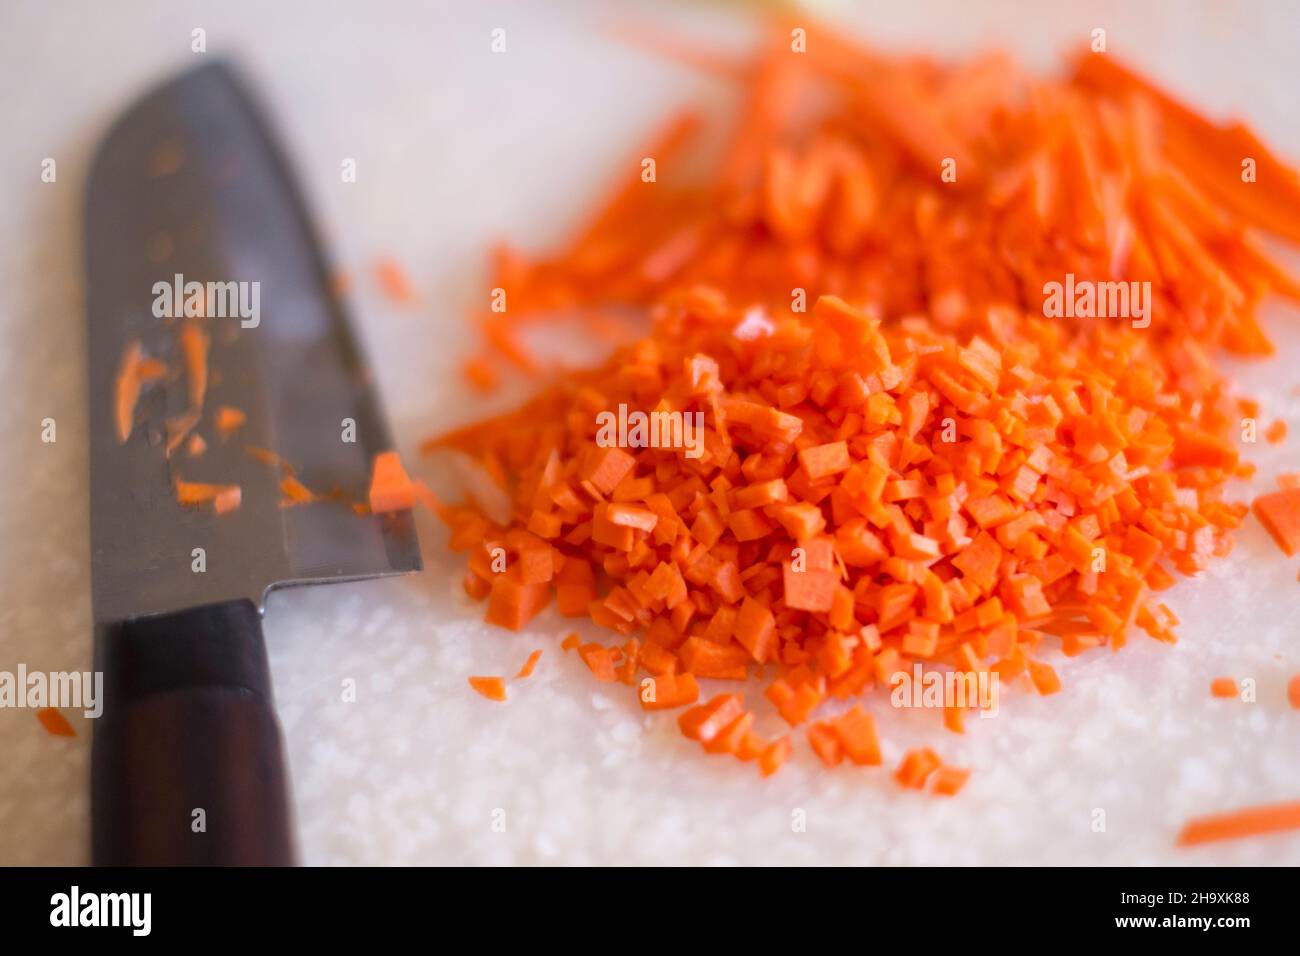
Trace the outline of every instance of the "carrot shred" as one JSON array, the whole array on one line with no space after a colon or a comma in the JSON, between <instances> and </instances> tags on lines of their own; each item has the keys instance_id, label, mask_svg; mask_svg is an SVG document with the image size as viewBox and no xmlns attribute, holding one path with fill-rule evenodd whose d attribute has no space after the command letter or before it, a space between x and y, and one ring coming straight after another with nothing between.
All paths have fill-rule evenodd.
<instances>
[{"instance_id":1,"label":"carrot shred","mask_svg":"<svg viewBox=\"0 0 1300 956\"><path fill-rule=\"evenodd\" d=\"M1290 706L1294 709L1300 710L1300 673L1291 677L1287 685L1287 695Z\"/></svg>"},{"instance_id":2,"label":"carrot shred","mask_svg":"<svg viewBox=\"0 0 1300 956\"><path fill-rule=\"evenodd\" d=\"M533 672L539 660L543 653L541 649L535 649L529 656L515 676L518 679L524 679L529 677Z\"/></svg>"},{"instance_id":3,"label":"carrot shred","mask_svg":"<svg viewBox=\"0 0 1300 956\"><path fill-rule=\"evenodd\" d=\"M470 676L468 680L469 686L483 697L496 702L503 702L507 700L506 684L503 678L495 676Z\"/></svg>"},{"instance_id":4,"label":"carrot shred","mask_svg":"<svg viewBox=\"0 0 1300 956\"><path fill-rule=\"evenodd\" d=\"M1300 829L1300 801L1240 809L1194 818L1185 823L1177 838L1177 846L1192 846L1210 842L1242 838L1296 829Z\"/></svg>"}]
</instances>

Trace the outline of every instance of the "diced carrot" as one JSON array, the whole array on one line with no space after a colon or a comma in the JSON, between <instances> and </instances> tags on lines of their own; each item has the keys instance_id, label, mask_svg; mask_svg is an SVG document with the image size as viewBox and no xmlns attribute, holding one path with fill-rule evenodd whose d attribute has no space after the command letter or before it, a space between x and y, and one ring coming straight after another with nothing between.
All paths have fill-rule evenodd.
<instances>
[{"instance_id":1,"label":"diced carrot","mask_svg":"<svg viewBox=\"0 0 1300 956\"><path fill-rule=\"evenodd\" d=\"M1058 692L1061 688L1061 684L1054 668L1045 663L1034 660L1028 660L1027 665L1032 682L1040 694L1046 696Z\"/></svg>"},{"instance_id":2,"label":"diced carrot","mask_svg":"<svg viewBox=\"0 0 1300 956\"><path fill-rule=\"evenodd\" d=\"M940 768L941 761L931 748L918 748L908 751L894 773L895 779L905 788L922 789L930 775Z\"/></svg>"},{"instance_id":3,"label":"diced carrot","mask_svg":"<svg viewBox=\"0 0 1300 956\"><path fill-rule=\"evenodd\" d=\"M971 770L942 765L934 772L934 782L933 790L935 794L949 796L956 795L964 786L970 775Z\"/></svg>"},{"instance_id":4,"label":"diced carrot","mask_svg":"<svg viewBox=\"0 0 1300 956\"><path fill-rule=\"evenodd\" d=\"M1252 507L1259 521L1272 536L1277 544L1288 557L1294 556L1300 547L1300 489L1285 489L1262 495L1254 500Z\"/></svg>"}]
</instances>

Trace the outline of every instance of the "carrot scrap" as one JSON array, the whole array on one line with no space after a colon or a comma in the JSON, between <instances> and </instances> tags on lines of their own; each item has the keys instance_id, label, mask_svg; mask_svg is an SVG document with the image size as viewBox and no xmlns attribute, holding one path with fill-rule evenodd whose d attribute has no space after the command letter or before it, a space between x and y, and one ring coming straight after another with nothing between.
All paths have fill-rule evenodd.
<instances>
[{"instance_id":1,"label":"carrot scrap","mask_svg":"<svg viewBox=\"0 0 1300 956\"><path fill-rule=\"evenodd\" d=\"M1039 659L1057 643L1067 656L1123 646L1136 632L1172 644L1177 621L1157 593L1227 554L1250 507L1228 498L1227 482L1249 474L1234 433L1247 412L1214 362L1220 351L1259 355L1272 349L1255 315L1268 295L1300 299L1300 286L1254 237L1255 231L1300 241L1300 179L1241 126L1208 122L1108 56L1081 56L1059 80L1030 76L1005 59L947 63L886 55L822 28L804 56L788 56L789 23L778 17L756 55L715 70L741 84L747 102L719 162L657 182L621 181L573 239L543 256L497 249L490 286L510 290L510 311L475 317L484 342L466 370L475 388L490 388L506 369L535 374L539 366L519 343L526 324L624 310L649 321L596 367L569 373L514 410L430 439L424 449L462 452L489 473L505 504L492 510L475 498L436 508L471 567L466 591L488 602L487 619L517 629L554 596L558 610L639 643L632 652L567 639L601 681L655 681L654 700L678 701L689 678L691 707L679 716L682 732L773 773L790 752L790 740L763 741L739 692L696 705L696 678L763 682L763 695L789 725L806 724L808 741L825 764L880 762L873 724L858 704L838 719L817 719L827 701L864 701L916 663L1012 680L1025 673L1041 696L1061 690L1055 668ZM1253 509L1288 554L1300 549L1300 485L1257 499ZM903 758L899 781L951 796L966 779L924 747ZM702 121L689 112L673 119L642 152L661 165L690 147ZM628 422L633 411L651 423L638 440L606 441L604 416ZM1246 190L1224 185L1243 154L1271 172ZM510 574L480 575L482 549L501 541L511 554ZM543 542L513 579L524 540ZM949 708L944 723L960 730L961 711Z\"/></svg>"},{"instance_id":2,"label":"carrot scrap","mask_svg":"<svg viewBox=\"0 0 1300 956\"><path fill-rule=\"evenodd\" d=\"M1291 707L1300 710L1300 673L1291 677L1287 685L1287 696Z\"/></svg>"},{"instance_id":3,"label":"carrot scrap","mask_svg":"<svg viewBox=\"0 0 1300 956\"><path fill-rule=\"evenodd\" d=\"M141 383L139 368L142 361L142 349L139 340L128 343L119 364L115 380L115 422L118 441L125 444L133 429L135 408L139 398Z\"/></svg>"},{"instance_id":4,"label":"carrot scrap","mask_svg":"<svg viewBox=\"0 0 1300 956\"><path fill-rule=\"evenodd\" d=\"M211 503L217 514L223 514L237 509L241 503L242 493L239 485L203 483L178 480L175 485L178 502L183 505L194 506Z\"/></svg>"},{"instance_id":5,"label":"carrot scrap","mask_svg":"<svg viewBox=\"0 0 1300 956\"><path fill-rule=\"evenodd\" d=\"M963 788L971 773L969 769L958 768L942 764L934 773L934 779L933 792L938 795L954 796Z\"/></svg>"},{"instance_id":6,"label":"carrot scrap","mask_svg":"<svg viewBox=\"0 0 1300 956\"><path fill-rule=\"evenodd\" d=\"M415 491L396 451L387 451L379 454L374 458L368 501L371 512L376 514L411 509L415 502Z\"/></svg>"},{"instance_id":7,"label":"carrot scrap","mask_svg":"<svg viewBox=\"0 0 1300 956\"><path fill-rule=\"evenodd\" d=\"M495 676L470 676L468 680L469 686L478 693L487 699L498 702L503 702L507 700L506 684L503 678Z\"/></svg>"},{"instance_id":8,"label":"carrot scrap","mask_svg":"<svg viewBox=\"0 0 1300 956\"><path fill-rule=\"evenodd\" d=\"M312 492L300 481L291 475L287 475L280 481L280 488L282 495L281 506L286 507L298 504L309 503L317 500L317 496Z\"/></svg>"},{"instance_id":9,"label":"carrot scrap","mask_svg":"<svg viewBox=\"0 0 1300 956\"><path fill-rule=\"evenodd\" d=\"M515 676L518 679L524 679L529 677L533 672L539 660L543 653L541 649L534 649Z\"/></svg>"},{"instance_id":10,"label":"carrot scrap","mask_svg":"<svg viewBox=\"0 0 1300 956\"><path fill-rule=\"evenodd\" d=\"M374 266L374 273L381 289L390 300L399 305L412 305L417 303L419 298L405 271L395 259L386 257L377 261Z\"/></svg>"},{"instance_id":11,"label":"carrot scrap","mask_svg":"<svg viewBox=\"0 0 1300 956\"><path fill-rule=\"evenodd\" d=\"M1278 546L1289 557L1293 557L1300 548L1300 488L1291 488L1269 493L1257 497L1252 504L1252 508L1257 518L1274 539Z\"/></svg>"},{"instance_id":12,"label":"carrot scrap","mask_svg":"<svg viewBox=\"0 0 1300 956\"><path fill-rule=\"evenodd\" d=\"M221 434L230 434L242 426L246 420L246 415L242 410L229 406L219 406L214 412L214 425Z\"/></svg>"},{"instance_id":13,"label":"carrot scrap","mask_svg":"<svg viewBox=\"0 0 1300 956\"><path fill-rule=\"evenodd\" d=\"M74 728L64 715L57 709L48 707L40 709L36 712L37 719L49 734L58 736L75 737L76 733Z\"/></svg>"},{"instance_id":14,"label":"carrot scrap","mask_svg":"<svg viewBox=\"0 0 1300 956\"><path fill-rule=\"evenodd\" d=\"M1222 676L1214 679L1211 683L1211 692L1214 697L1219 698L1232 698L1238 696L1239 691L1236 681L1233 677L1226 676Z\"/></svg>"},{"instance_id":15,"label":"carrot scrap","mask_svg":"<svg viewBox=\"0 0 1300 956\"><path fill-rule=\"evenodd\" d=\"M1177 838L1177 846L1192 846L1215 841L1242 838L1296 829L1300 829L1300 801L1240 809L1191 819L1182 828Z\"/></svg>"},{"instance_id":16,"label":"carrot scrap","mask_svg":"<svg viewBox=\"0 0 1300 956\"><path fill-rule=\"evenodd\" d=\"M191 457L201 457L207 449L207 443L199 434L192 434L187 444L187 454Z\"/></svg>"}]
</instances>

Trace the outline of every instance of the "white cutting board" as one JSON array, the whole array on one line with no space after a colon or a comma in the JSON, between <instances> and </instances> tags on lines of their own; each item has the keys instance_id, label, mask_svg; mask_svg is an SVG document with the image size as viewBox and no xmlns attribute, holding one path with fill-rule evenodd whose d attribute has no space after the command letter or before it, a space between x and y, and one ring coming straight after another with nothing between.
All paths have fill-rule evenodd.
<instances>
[{"instance_id":1,"label":"white cutting board","mask_svg":"<svg viewBox=\"0 0 1300 956\"><path fill-rule=\"evenodd\" d=\"M1117 657L1104 652L1057 662L1065 689L1052 699L1008 691L997 720L974 720L963 738L941 730L936 713L878 709L888 762L921 742L975 771L965 791L952 801L901 791L883 770L821 770L798 739L800 756L771 781L731 759L705 757L663 716L645 719L626 688L597 685L558 644L567 624L547 614L520 636L488 628L460 591L461 563L444 552L445 531L421 519L427 572L415 578L280 593L272 599L265 626L294 780L303 855L308 863L1300 863L1300 835L1186 851L1172 847L1181 820L1211 810L1300 797L1300 714L1285 706L1284 679L1300 670L1298 562L1284 560L1253 521L1241 532L1236 553L1168 598L1184 623L1174 649L1140 637ZM353 304L403 451L425 477L440 479L414 455L422 436L478 414L454 370L467 348L462 313L485 296L484 249L502 235L537 249L577 222L622 159L672 106L694 95L725 104L717 83L617 45L600 34L613 4L447 3L26 3L0 7L0 397L0 671L86 669L90 643L79 201L91 149L113 116L144 86L194 61L190 31L205 28L209 52L236 55L269 102L339 263L362 271L379 254L398 254L425 300L416 311L393 308L362 275ZM1209 110L1244 114L1286 155L1300 156L1300 122L1291 82L1299 27L1287 5L1169 2L1073 4L879 2L850 4L840 14L882 44L950 53L1002 45L1039 68L1100 25L1111 47ZM77 716L75 740L48 737L29 710L0 710L0 865L86 861L89 725ZM1290 393L1300 352L1295 312L1276 307L1269 323L1282 349L1278 360L1241 367L1266 416L1288 419L1295 439L1253 452L1267 488L1275 471L1299 469L1300 402ZM624 4L663 28L684 22L707 44L744 41L724 7ZM512 674L534 647L546 650L533 678L511 686L509 704L491 704L467 690L468 674ZM1256 679L1257 703L1211 700L1207 684L1220 673ZM58 160L58 182L40 183L42 158ZM507 53L490 53L492 28L506 29ZM40 442L42 418L57 420L57 443ZM358 183L341 183L341 161L357 160ZM342 700L346 680L356 681L356 702Z\"/></svg>"}]
</instances>

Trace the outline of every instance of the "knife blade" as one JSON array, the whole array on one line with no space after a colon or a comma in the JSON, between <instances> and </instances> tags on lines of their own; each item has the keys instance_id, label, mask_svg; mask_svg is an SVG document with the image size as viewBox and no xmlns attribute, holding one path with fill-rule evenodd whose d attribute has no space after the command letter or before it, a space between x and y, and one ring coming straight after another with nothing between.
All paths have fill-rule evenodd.
<instances>
[{"instance_id":1,"label":"knife blade","mask_svg":"<svg viewBox=\"0 0 1300 956\"><path fill-rule=\"evenodd\" d=\"M85 223L90 415L92 599L96 632L96 667L105 673L105 711L96 728L92 768L93 855L98 864L289 863L293 858L286 775L260 624L268 594L286 585L371 578L420 570L421 560L411 514L359 515L346 502L364 500L372 459L393 446L375 391L338 297L331 293L325 259L283 156L231 68L219 62L188 71L141 98L109 131L94 159L86 194ZM142 391L122 441L114 397L125 356L135 347L176 370ZM240 504L226 514L178 503L178 480L240 486ZM179 341L184 326L194 326L209 343L209 382L199 410ZM272 450L320 500L282 508L282 469L248 453L249 448ZM168 449L169 423L192 421L208 448L200 457ZM219 406L238 408L246 417L236 433L223 435L213 422Z\"/></svg>"}]
</instances>

